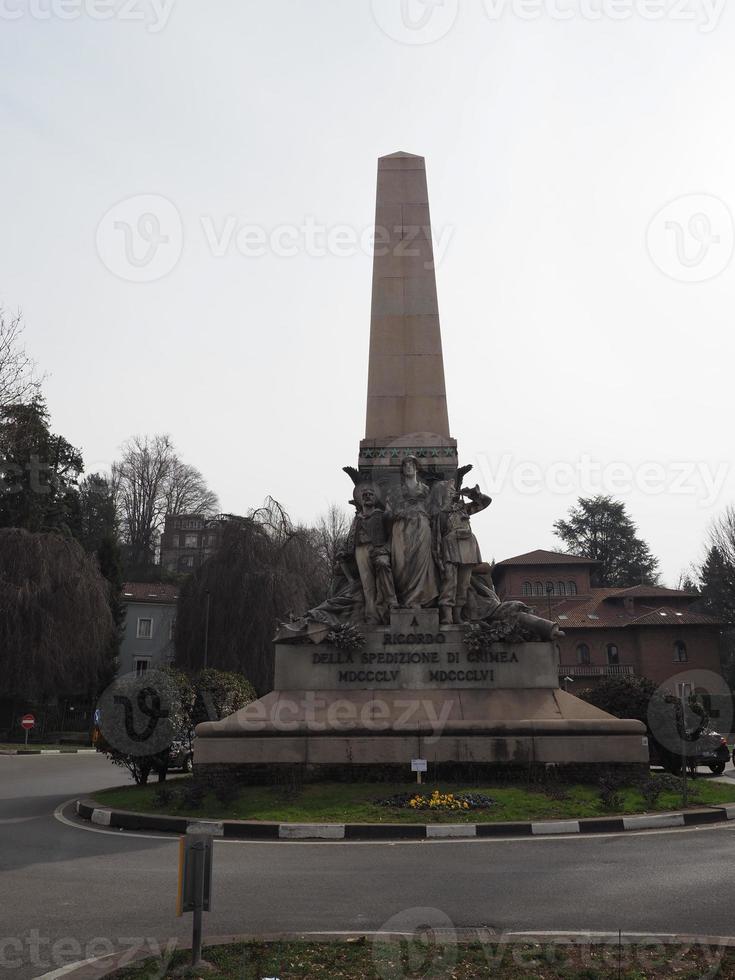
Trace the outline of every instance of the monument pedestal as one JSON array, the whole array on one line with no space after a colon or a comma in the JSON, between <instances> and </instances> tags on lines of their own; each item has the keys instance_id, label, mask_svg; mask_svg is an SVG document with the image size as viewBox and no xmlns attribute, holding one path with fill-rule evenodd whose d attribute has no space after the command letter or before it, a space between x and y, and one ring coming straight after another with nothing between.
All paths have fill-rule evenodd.
<instances>
[{"instance_id":1,"label":"monument pedestal","mask_svg":"<svg viewBox=\"0 0 735 980\"><path fill-rule=\"evenodd\" d=\"M557 654L551 643L494 644L486 649L469 649L463 626L438 626L438 610L404 610L393 613L390 627L366 628L364 649L341 650L328 642L276 645L275 690L225 720L199 724L195 746L196 771L235 769L242 777L258 779L280 768L297 767L307 776L347 778L410 777L410 760L423 757L429 764L429 775L461 773L513 766L527 770L554 764L579 774L600 768L648 769L648 752L643 723L617 719L559 689Z\"/></svg>"}]
</instances>

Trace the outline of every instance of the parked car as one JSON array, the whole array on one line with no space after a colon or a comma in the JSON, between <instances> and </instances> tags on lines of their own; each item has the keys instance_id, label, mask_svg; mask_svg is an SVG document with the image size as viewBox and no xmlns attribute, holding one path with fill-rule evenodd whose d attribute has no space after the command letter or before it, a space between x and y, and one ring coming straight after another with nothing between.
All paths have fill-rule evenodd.
<instances>
[{"instance_id":1,"label":"parked car","mask_svg":"<svg viewBox=\"0 0 735 980\"><path fill-rule=\"evenodd\" d=\"M169 769L179 769L186 773L191 772L193 763L193 753L192 738L186 735L177 738L172 742L169 751Z\"/></svg>"},{"instance_id":2,"label":"parked car","mask_svg":"<svg viewBox=\"0 0 735 980\"><path fill-rule=\"evenodd\" d=\"M706 728L702 733L687 746L687 767L693 774L699 766L707 766L713 774L718 775L723 773L726 765L730 758L730 753L726 739L719 733ZM681 775L682 763L682 756L666 748L657 742L655 738L649 737L649 757L651 765L659 765L674 775Z\"/></svg>"}]
</instances>

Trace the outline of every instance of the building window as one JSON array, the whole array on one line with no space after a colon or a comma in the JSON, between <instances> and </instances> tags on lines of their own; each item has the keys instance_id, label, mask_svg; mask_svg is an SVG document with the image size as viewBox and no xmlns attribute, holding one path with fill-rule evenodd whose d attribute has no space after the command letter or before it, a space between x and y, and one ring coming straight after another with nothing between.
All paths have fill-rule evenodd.
<instances>
[{"instance_id":1,"label":"building window","mask_svg":"<svg viewBox=\"0 0 735 980\"><path fill-rule=\"evenodd\" d=\"M194 568L194 556L184 556L179 558L179 570L184 571L190 570Z\"/></svg>"},{"instance_id":2,"label":"building window","mask_svg":"<svg viewBox=\"0 0 735 980\"><path fill-rule=\"evenodd\" d=\"M533 588L531 582L524 582L522 588L522 594L525 596L532 596L533 592Z\"/></svg>"},{"instance_id":3,"label":"building window","mask_svg":"<svg viewBox=\"0 0 735 980\"><path fill-rule=\"evenodd\" d=\"M567 593L566 586L562 580L557 583L557 594L564 597Z\"/></svg>"},{"instance_id":4,"label":"building window","mask_svg":"<svg viewBox=\"0 0 735 980\"><path fill-rule=\"evenodd\" d=\"M137 623L137 639L152 639L152 619L148 618L138 618Z\"/></svg>"},{"instance_id":5,"label":"building window","mask_svg":"<svg viewBox=\"0 0 735 980\"><path fill-rule=\"evenodd\" d=\"M185 536L184 547L190 549L196 549L198 546L198 536L195 534L188 534Z\"/></svg>"},{"instance_id":6,"label":"building window","mask_svg":"<svg viewBox=\"0 0 735 980\"><path fill-rule=\"evenodd\" d=\"M541 582L536 582L534 585L534 594L537 596L543 596L544 592L543 585Z\"/></svg>"},{"instance_id":7,"label":"building window","mask_svg":"<svg viewBox=\"0 0 735 980\"><path fill-rule=\"evenodd\" d=\"M607 657L608 665L617 665L620 663L619 656L619 652L618 647L614 644L607 644Z\"/></svg>"},{"instance_id":8,"label":"building window","mask_svg":"<svg viewBox=\"0 0 735 980\"><path fill-rule=\"evenodd\" d=\"M590 650L587 644L582 643L577 646L577 660L580 665L589 665L591 661L590 654Z\"/></svg>"},{"instance_id":9,"label":"building window","mask_svg":"<svg viewBox=\"0 0 735 980\"><path fill-rule=\"evenodd\" d=\"M139 677L146 673L150 666L150 659L141 659L139 658L135 660L135 671L137 676Z\"/></svg>"},{"instance_id":10,"label":"building window","mask_svg":"<svg viewBox=\"0 0 735 980\"><path fill-rule=\"evenodd\" d=\"M682 641L677 641L674 645L674 663L683 663L688 661L688 654L686 644Z\"/></svg>"},{"instance_id":11,"label":"building window","mask_svg":"<svg viewBox=\"0 0 735 980\"><path fill-rule=\"evenodd\" d=\"M547 595L553 595L555 590L553 582L547 581L545 587L545 591Z\"/></svg>"},{"instance_id":12,"label":"building window","mask_svg":"<svg viewBox=\"0 0 735 980\"><path fill-rule=\"evenodd\" d=\"M578 593L577 587L575 582L571 581L567 583L567 594L571 596L576 596Z\"/></svg>"}]
</instances>

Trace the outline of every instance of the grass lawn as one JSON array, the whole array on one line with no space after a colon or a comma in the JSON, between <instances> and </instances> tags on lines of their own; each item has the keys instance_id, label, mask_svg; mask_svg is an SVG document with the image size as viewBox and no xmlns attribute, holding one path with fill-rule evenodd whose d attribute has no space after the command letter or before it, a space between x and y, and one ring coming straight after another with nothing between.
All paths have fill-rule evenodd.
<instances>
[{"instance_id":1,"label":"grass lawn","mask_svg":"<svg viewBox=\"0 0 735 980\"><path fill-rule=\"evenodd\" d=\"M380 980L389 977L432 978L436 980L474 980L491 977L519 980L542 977L546 980L606 980L657 980L675 975L680 980L718 976L733 977L735 969L735 952L717 947L614 946L506 945L495 937L487 942L430 944L418 939L394 944L362 938L350 942L320 943L251 943L205 948L203 957L215 967L215 972L194 974L209 980L249 980L253 978L276 977L280 980ZM189 962L190 953L175 953L167 966L150 960L139 966L128 967L114 974L115 980L168 980L173 977L173 970Z\"/></svg>"},{"instance_id":2,"label":"grass lawn","mask_svg":"<svg viewBox=\"0 0 735 980\"><path fill-rule=\"evenodd\" d=\"M605 810L596 786L558 785L551 790L536 786L513 785L481 786L435 786L430 783L418 788L415 782L403 784L367 783L328 783L308 784L291 794L278 787L244 787L233 801L221 802L211 793L205 796L201 809L187 805L183 796L194 777L179 778L169 785L173 798L164 802L156 800L159 784L115 788L94 793L93 798L102 805L142 812L155 812L214 819L234 819L277 822L391 823L464 822L470 823L594 817L619 813L661 812L681 808L681 794L673 777L654 775L664 788L654 807L647 807L640 790L633 786L620 788L620 804ZM459 794L463 792L484 794L496 802L491 809L440 812L380 806L375 801L401 793L421 791L428 796L434 788ZM735 786L700 778L688 781L690 806L735 802Z\"/></svg>"}]
</instances>

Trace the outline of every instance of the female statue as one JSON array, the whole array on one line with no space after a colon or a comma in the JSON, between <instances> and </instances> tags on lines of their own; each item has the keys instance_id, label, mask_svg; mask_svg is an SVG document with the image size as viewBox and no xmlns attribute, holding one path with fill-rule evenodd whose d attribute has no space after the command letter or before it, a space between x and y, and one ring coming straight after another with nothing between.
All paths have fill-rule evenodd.
<instances>
[{"instance_id":1,"label":"female statue","mask_svg":"<svg viewBox=\"0 0 735 980\"><path fill-rule=\"evenodd\" d=\"M430 488L419 478L417 459L411 455L402 460L400 486L394 487L388 496L386 511L392 525L391 538L391 552L394 583L398 600L403 607L418 607L431 605L439 594L436 570L432 550L432 533L429 509Z\"/></svg>"}]
</instances>

